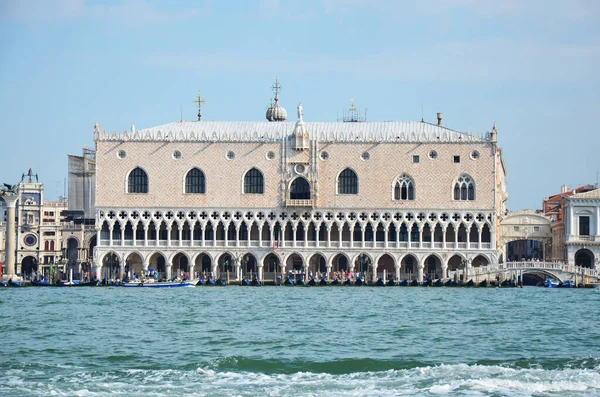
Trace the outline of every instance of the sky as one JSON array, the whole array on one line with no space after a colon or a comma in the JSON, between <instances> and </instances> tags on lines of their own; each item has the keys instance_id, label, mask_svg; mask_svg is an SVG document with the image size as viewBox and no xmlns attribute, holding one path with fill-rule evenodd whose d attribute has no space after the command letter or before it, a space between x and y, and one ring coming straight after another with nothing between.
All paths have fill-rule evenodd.
<instances>
[{"instance_id":1,"label":"sky","mask_svg":"<svg viewBox=\"0 0 600 397\"><path fill-rule=\"evenodd\" d=\"M138 130L180 120L195 120L197 111L192 102L199 89L205 100L202 119L230 121L262 121L273 94L270 88L276 75L282 86L280 102L294 118L297 103L302 102L306 121L335 121L352 97L371 121L436 121L436 112L444 112L444 126L469 133L490 131L496 122L506 165L510 211L541 208L543 198L560 192L561 184L572 188L597 181L600 164L600 1L593 0L420 0L416 1L344 0L245 0L165 1L137 0L93 1L87 0L1 0L0 11L0 182L16 183L31 165L45 186L45 200L58 199L67 175L67 154L80 154L83 146L94 147L93 126L97 122L102 130L123 132L134 124Z\"/></svg>"}]
</instances>

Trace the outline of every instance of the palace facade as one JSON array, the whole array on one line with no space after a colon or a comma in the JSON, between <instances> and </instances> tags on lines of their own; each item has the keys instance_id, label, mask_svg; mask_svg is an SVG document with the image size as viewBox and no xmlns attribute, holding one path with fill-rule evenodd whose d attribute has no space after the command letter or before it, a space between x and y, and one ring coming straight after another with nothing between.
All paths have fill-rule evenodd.
<instances>
[{"instance_id":1,"label":"palace facade","mask_svg":"<svg viewBox=\"0 0 600 397\"><path fill-rule=\"evenodd\" d=\"M266 122L180 121L138 131L135 127L118 135L93 128L96 147L96 228L99 240L93 255L99 277L114 277L152 267L170 278L183 272L201 272L219 277L226 273L236 279L252 274L267 279L290 270L327 273L344 270L367 272L374 279L386 272L389 277L406 279L440 278L499 260L498 227L507 200L505 170L496 126L483 135L460 132L442 126L440 112L437 124L424 122L369 122L352 119L347 122L305 122L301 104L296 122L286 122L287 113L279 104L276 92L275 103L268 111Z\"/></svg>"}]
</instances>

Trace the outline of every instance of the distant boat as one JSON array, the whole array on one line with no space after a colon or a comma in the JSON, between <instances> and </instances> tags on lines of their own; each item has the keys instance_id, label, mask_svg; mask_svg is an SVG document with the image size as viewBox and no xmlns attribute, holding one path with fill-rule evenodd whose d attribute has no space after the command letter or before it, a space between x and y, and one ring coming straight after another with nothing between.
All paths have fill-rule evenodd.
<instances>
[{"instance_id":1,"label":"distant boat","mask_svg":"<svg viewBox=\"0 0 600 397\"><path fill-rule=\"evenodd\" d=\"M14 281L11 279L7 280L9 281L0 280L0 285L6 287L24 287L25 285L25 281Z\"/></svg>"},{"instance_id":2,"label":"distant boat","mask_svg":"<svg viewBox=\"0 0 600 397\"><path fill-rule=\"evenodd\" d=\"M100 283L97 281L84 282L74 281L70 281L72 282L60 280L55 283L50 283L46 280L47 281L31 281L31 286L42 287L81 287L92 286L96 286Z\"/></svg>"},{"instance_id":3,"label":"distant boat","mask_svg":"<svg viewBox=\"0 0 600 397\"><path fill-rule=\"evenodd\" d=\"M191 287L195 287L197 281L168 282L155 282L152 280L148 280L147 282L143 282L138 280L120 284L121 287L140 288L174 288Z\"/></svg>"},{"instance_id":4,"label":"distant boat","mask_svg":"<svg viewBox=\"0 0 600 397\"><path fill-rule=\"evenodd\" d=\"M547 278L544 282L544 287L547 288L558 288L559 286L559 281L553 278Z\"/></svg>"}]
</instances>

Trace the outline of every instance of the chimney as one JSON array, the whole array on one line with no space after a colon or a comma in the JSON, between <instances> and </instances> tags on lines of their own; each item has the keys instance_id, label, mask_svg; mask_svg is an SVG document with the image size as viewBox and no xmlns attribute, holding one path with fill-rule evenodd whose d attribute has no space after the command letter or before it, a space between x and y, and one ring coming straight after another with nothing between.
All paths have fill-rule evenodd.
<instances>
[{"instance_id":1,"label":"chimney","mask_svg":"<svg viewBox=\"0 0 600 397\"><path fill-rule=\"evenodd\" d=\"M438 112L437 115L437 125L439 126L443 125L441 124L442 122L443 114L442 112Z\"/></svg>"},{"instance_id":2,"label":"chimney","mask_svg":"<svg viewBox=\"0 0 600 397\"><path fill-rule=\"evenodd\" d=\"M561 193L566 193L568 192L568 188L567 185L562 185L561 188Z\"/></svg>"}]
</instances>

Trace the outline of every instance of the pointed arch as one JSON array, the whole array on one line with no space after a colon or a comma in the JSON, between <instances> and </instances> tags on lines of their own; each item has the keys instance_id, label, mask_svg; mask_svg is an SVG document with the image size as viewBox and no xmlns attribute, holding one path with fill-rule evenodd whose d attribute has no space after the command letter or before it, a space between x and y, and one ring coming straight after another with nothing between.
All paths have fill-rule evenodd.
<instances>
[{"instance_id":1,"label":"pointed arch","mask_svg":"<svg viewBox=\"0 0 600 397\"><path fill-rule=\"evenodd\" d=\"M393 199L403 201L410 201L415 200L416 194L415 182L408 174L403 174L395 180L394 185L394 195Z\"/></svg>"},{"instance_id":2,"label":"pointed arch","mask_svg":"<svg viewBox=\"0 0 600 397\"><path fill-rule=\"evenodd\" d=\"M244 194L264 194L264 178L263 173L256 168L253 168L246 172L244 179Z\"/></svg>"},{"instance_id":3,"label":"pointed arch","mask_svg":"<svg viewBox=\"0 0 600 397\"><path fill-rule=\"evenodd\" d=\"M129 173L128 178L128 186L127 193L148 193L149 189L149 185L148 176L146 172L141 167L136 167Z\"/></svg>"},{"instance_id":4,"label":"pointed arch","mask_svg":"<svg viewBox=\"0 0 600 397\"><path fill-rule=\"evenodd\" d=\"M206 185L205 174L199 168L195 167L190 170L186 175L185 182L185 194L206 194Z\"/></svg>"},{"instance_id":5,"label":"pointed arch","mask_svg":"<svg viewBox=\"0 0 600 397\"><path fill-rule=\"evenodd\" d=\"M350 168L346 168L338 175L337 180L337 194L358 194L359 188L358 182L358 178L356 172Z\"/></svg>"},{"instance_id":6,"label":"pointed arch","mask_svg":"<svg viewBox=\"0 0 600 397\"><path fill-rule=\"evenodd\" d=\"M311 192L310 183L303 177L298 177L293 180L290 186L290 200L311 200Z\"/></svg>"},{"instance_id":7,"label":"pointed arch","mask_svg":"<svg viewBox=\"0 0 600 397\"><path fill-rule=\"evenodd\" d=\"M475 193L475 181L470 175L466 174L461 174L457 179L454 184L453 196L454 200L461 201L474 201L476 196Z\"/></svg>"}]
</instances>

